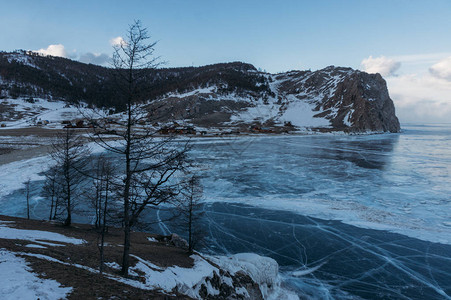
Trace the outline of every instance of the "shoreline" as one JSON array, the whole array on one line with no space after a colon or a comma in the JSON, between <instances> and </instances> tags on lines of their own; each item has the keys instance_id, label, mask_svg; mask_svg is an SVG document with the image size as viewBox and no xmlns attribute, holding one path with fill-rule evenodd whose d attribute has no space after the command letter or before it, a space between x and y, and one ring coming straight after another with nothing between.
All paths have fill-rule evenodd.
<instances>
[{"instance_id":1,"label":"shoreline","mask_svg":"<svg viewBox=\"0 0 451 300\"><path fill-rule=\"evenodd\" d=\"M51 139L62 129L39 127L12 128L0 128L0 165L44 155L50 151L51 145L42 143L41 138ZM175 139L218 139L256 137L268 137L309 136L364 136L382 134L393 134L388 132L360 132L328 131L326 132L305 130L307 131L301 131L286 133L252 133L248 132L239 134L220 134L220 133L201 135L174 135ZM1 141L1 137L12 137L14 138L27 137L26 141L21 140L20 143L16 140L6 142ZM156 138L168 137L168 135L155 135ZM22 145L33 146L25 149L19 147ZM86 128L75 129L86 132Z\"/></svg>"},{"instance_id":2,"label":"shoreline","mask_svg":"<svg viewBox=\"0 0 451 300\"><path fill-rule=\"evenodd\" d=\"M11 163L24 160L32 159L40 156L44 156L48 154L51 148L51 144L47 146L39 146L31 148L25 149L11 149L13 150L7 153L1 154L0 155L0 166Z\"/></svg>"}]
</instances>

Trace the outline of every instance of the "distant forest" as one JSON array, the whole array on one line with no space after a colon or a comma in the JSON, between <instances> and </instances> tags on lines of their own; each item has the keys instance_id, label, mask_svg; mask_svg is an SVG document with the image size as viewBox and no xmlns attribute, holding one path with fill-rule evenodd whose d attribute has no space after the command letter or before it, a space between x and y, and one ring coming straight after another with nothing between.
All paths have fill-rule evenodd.
<instances>
[{"instance_id":1,"label":"distant forest","mask_svg":"<svg viewBox=\"0 0 451 300\"><path fill-rule=\"evenodd\" d=\"M60 57L44 56L31 52L17 51L15 52L0 52L0 94L1 98L36 97L63 100L72 103L84 102L91 106L114 108L118 111L122 111L125 106L125 100L116 82L117 70L91 64L87 64ZM160 98L169 92L183 93L198 88L202 88L214 85L218 87L218 93L251 93L257 96L263 94L274 96L269 88L268 79L253 66L249 64L238 62L232 62L199 67L167 68L138 70L141 80L139 98L140 102Z\"/></svg>"}]
</instances>

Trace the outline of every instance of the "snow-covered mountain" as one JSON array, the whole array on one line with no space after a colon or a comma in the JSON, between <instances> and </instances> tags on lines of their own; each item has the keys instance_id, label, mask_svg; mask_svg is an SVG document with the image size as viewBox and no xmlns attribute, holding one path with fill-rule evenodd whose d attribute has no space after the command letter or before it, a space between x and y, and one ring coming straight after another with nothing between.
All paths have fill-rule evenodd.
<instances>
[{"instance_id":1,"label":"snow-covered mountain","mask_svg":"<svg viewBox=\"0 0 451 300\"><path fill-rule=\"evenodd\" d=\"M147 92L142 95L141 101L149 101L149 123L182 122L205 128L223 128L246 131L281 132L285 131L302 130L361 132L398 132L400 128L393 103L389 96L385 81L379 74L368 74L357 70L332 66L316 71L293 71L276 74L261 72L251 65L243 63L218 64L201 67L195 67L148 70L144 77ZM62 58L47 57L25 52L14 53L0 53L0 96L4 98L21 98L38 97L44 99L71 102L84 102L91 106L122 109L125 102L115 88L111 69L88 65Z\"/></svg>"}]
</instances>

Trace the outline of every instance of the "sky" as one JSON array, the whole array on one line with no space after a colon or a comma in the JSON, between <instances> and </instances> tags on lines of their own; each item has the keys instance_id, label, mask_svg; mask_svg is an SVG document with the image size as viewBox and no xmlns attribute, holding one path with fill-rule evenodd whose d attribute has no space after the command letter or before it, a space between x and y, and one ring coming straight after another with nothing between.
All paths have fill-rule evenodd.
<instances>
[{"instance_id":1,"label":"sky","mask_svg":"<svg viewBox=\"0 0 451 300\"><path fill-rule=\"evenodd\" d=\"M155 53L167 62L167 67L196 66L222 62L243 61L272 73L291 70L320 69L330 65L350 67L372 73L378 72L386 79L390 95L395 104L396 112L402 123L451 122L451 0L380 0L376 1L354 0L318 0L314 1L292 0L240 0L217 1L213 0L149 0L145 1L85 0L70 1L66 0L16 0L12 1L0 0L0 51L12 51L18 49L31 50L90 63L105 65L112 54L112 42L125 35L128 25L139 19L157 43Z\"/></svg>"}]
</instances>

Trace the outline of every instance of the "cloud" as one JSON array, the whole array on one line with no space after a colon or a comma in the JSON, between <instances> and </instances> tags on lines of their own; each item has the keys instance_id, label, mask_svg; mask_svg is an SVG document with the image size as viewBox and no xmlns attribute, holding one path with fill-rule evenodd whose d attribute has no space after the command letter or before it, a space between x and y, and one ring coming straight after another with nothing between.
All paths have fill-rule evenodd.
<instances>
[{"instance_id":1,"label":"cloud","mask_svg":"<svg viewBox=\"0 0 451 300\"><path fill-rule=\"evenodd\" d=\"M370 73L379 73L385 77L391 76L401 67L401 63L392 59L382 56L374 58L370 55L367 59L362 60L361 65L364 71Z\"/></svg>"},{"instance_id":2,"label":"cloud","mask_svg":"<svg viewBox=\"0 0 451 300\"><path fill-rule=\"evenodd\" d=\"M451 53L425 53L421 54L413 54L388 57L382 56L375 58L371 56L361 62L364 70L370 73L380 73L385 76L390 96L394 101L397 115L402 123L448 123L451 118ZM395 74L396 71L398 76L389 76Z\"/></svg>"},{"instance_id":3,"label":"cloud","mask_svg":"<svg viewBox=\"0 0 451 300\"><path fill-rule=\"evenodd\" d=\"M446 80L450 82L451 82L451 56L440 61L429 68L429 71L434 77Z\"/></svg>"},{"instance_id":4,"label":"cloud","mask_svg":"<svg viewBox=\"0 0 451 300\"><path fill-rule=\"evenodd\" d=\"M426 73L422 75L414 74L410 74L394 77L387 78L387 83L390 95L395 104L397 114L401 122L416 123L422 122L427 123L445 123L451 121L451 82L436 77L431 74Z\"/></svg>"},{"instance_id":5,"label":"cloud","mask_svg":"<svg viewBox=\"0 0 451 300\"><path fill-rule=\"evenodd\" d=\"M110 58L107 54L103 53L93 53L89 52L80 55L79 60L80 61L84 63L89 63L97 65L105 65L109 62Z\"/></svg>"},{"instance_id":6,"label":"cloud","mask_svg":"<svg viewBox=\"0 0 451 300\"><path fill-rule=\"evenodd\" d=\"M110 40L110 44L113 46L117 46L124 45L126 44L125 40L120 36L117 37Z\"/></svg>"},{"instance_id":7,"label":"cloud","mask_svg":"<svg viewBox=\"0 0 451 300\"><path fill-rule=\"evenodd\" d=\"M49 55L54 56L63 57L67 58L68 56L67 52L62 44L53 44L55 45L50 45L45 49L41 49L33 51L44 55Z\"/></svg>"}]
</instances>

